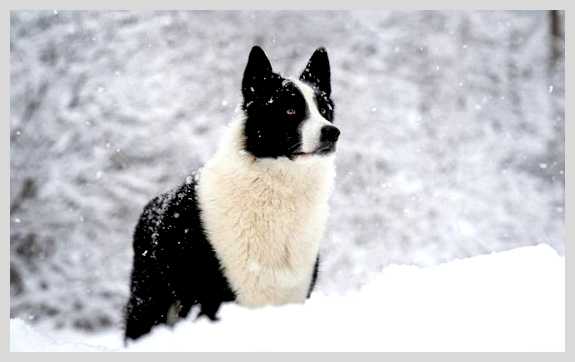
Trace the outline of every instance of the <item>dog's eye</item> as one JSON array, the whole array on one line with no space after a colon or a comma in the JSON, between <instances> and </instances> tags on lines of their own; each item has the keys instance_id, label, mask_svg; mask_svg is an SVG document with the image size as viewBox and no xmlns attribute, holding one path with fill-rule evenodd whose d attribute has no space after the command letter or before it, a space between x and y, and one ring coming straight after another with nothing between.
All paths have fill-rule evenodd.
<instances>
[{"instance_id":1,"label":"dog's eye","mask_svg":"<svg viewBox=\"0 0 575 362\"><path fill-rule=\"evenodd\" d=\"M327 112L325 108L321 108L320 111L320 112L324 117L327 113Z\"/></svg>"},{"instance_id":2,"label":"dog's eye","mask_svg":"<svg viewBox=\"0 0 575 362\"><path fill-rule=\"evenodd\" d=\"M289 116L292 116L296 114L296 113L295 109L291 108L286 110L286 114Z\"/></svg>"}]
</instances>

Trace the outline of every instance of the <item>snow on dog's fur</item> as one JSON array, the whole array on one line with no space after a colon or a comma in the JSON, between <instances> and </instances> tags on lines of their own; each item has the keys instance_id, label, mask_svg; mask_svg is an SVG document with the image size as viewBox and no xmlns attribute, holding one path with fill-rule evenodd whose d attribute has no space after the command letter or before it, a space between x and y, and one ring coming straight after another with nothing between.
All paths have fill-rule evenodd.
<instances>
[{"instance_id":1,"label":"snow on dog's fur","mask_svg":"<svg viewBox=\"0 0 575 362\"><path fill-rule=\"evenodd\" d=\"M299 79L284 78L273 72L268 59L262 49L256 46L251 50L242 81L242 115L231 124L217 152L194 177L188 177L183 185L154 199L145 207L134 234L134 262L131 281L131 293L126 310L126 338L135 339L149 332L154 325L173 322L188 315L193 306L199 306L200 314L215 320L221 302L234 301L249 307L302 302L310 295L316 281L319 265L319 244L323 234L328 214L328 199L335 175L334 152L339 133L333 123L329 62L324 48L315 51Z\"/></svg>"}]
</instances>

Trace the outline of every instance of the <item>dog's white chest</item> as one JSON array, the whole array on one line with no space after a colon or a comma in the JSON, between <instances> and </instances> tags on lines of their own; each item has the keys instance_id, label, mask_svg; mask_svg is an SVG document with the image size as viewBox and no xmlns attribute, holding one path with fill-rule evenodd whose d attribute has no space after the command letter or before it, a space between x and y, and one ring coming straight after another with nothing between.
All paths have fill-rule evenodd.
<instances>
[{"instance_id":1,"label":"dog's white chest","mask_svg":"<svg viewBox=\"0 0 575 362\"><path fill-rule=\"evenodd\" d=\"M303 175L298 174L299 170L288 164L284 180L278 172L282 172L273 165L271 171L267 169L265 163L250 166L244 165L226 167L218 162L208 163L201 172L198 190L198 195L205 231L221 262L226 276L236 294L239 303L248 306L304 302L307 295L327 217L327 201L333 177L333 160L325 160L325 166L302 168Z\"/></svg>"}]
</instances>

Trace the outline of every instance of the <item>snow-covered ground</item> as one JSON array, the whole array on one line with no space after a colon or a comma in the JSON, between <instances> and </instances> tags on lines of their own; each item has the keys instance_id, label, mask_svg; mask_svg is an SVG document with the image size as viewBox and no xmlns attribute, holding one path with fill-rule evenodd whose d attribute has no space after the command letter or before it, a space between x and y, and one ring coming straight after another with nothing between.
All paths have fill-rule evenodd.
<instances>
[{"instance_id":1,"label":"snow-covered ground","mask_svg":"<svg viewBox=\"0 0 575 362\"><path fill-rule=\"evenodd\" d=\"M158 327L148 336L128 346L127 351L359 351L367 350L380 351L563 351L565 347L565 295L564 258L547 245L542 244L498 253L462 259L428 268L393 265L372 276L372 280L358 292L337 296L328 296L316 293L305 304L249 310L233 304L225 305L220 312L221 321L215 324L203 319L178 323L174 328ZM19 319L12 319L10 326L10 351L98 351L123 350L120 331L95 335L55 332L32 326Z\"/></svg>"}]
</instances>

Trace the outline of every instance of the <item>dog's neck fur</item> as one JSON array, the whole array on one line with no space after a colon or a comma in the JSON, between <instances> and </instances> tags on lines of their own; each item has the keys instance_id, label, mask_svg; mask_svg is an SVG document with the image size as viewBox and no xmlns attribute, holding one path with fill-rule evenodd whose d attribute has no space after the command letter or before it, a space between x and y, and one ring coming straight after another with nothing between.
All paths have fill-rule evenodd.
<instances>
[{"instance_id":1,"label":"dog's neck fur","mask_svg":"<svg viewBox=\"0 0 575 362\"><path fill-rule=\"evenodd\" d=\"M319 243L324 231L328 210L328 198L331 191L335 174L334 156L308 156L293 160L284 157L276 159L257 159L244 150L243 117L232 122L217 153L206 164L200 173L198 192L203 221L208 237L219 257L225 273L241 304L252 306L301 302L305 300L319 248Z\"/></svg>"}]
</instances>

